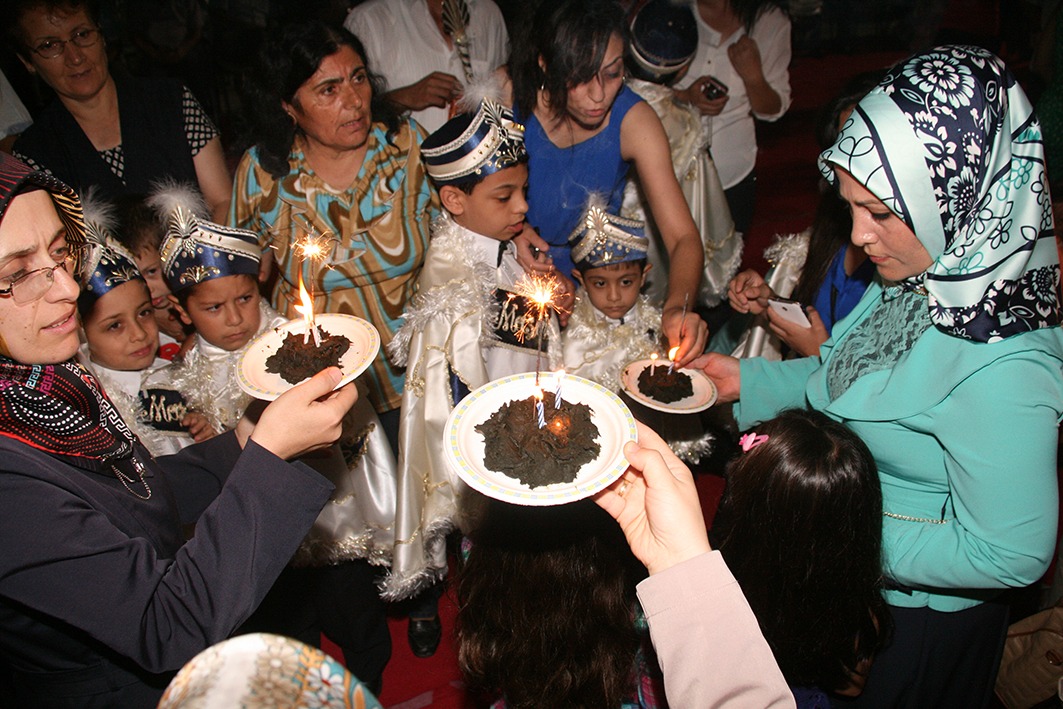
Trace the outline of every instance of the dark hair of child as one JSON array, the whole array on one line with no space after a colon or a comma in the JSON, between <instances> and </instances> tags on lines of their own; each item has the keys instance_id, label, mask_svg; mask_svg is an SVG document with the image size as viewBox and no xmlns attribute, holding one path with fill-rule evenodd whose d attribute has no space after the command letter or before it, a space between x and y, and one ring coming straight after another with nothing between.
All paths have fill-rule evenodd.
<instances>
[{"instance_id":1,"label":"dark hair of child","mask_svg":"<svg viewBox=\"0 0 1063 709\"><path fill-rule=\"evenodd\" d=\"M621 262L612 263L599 266L591 266L587 265L581 266L576 263L576 270L582 274L586 274L590 270L601 268L611 271L617 271L623 268L628 268L632 265L637 266L640 274L645 270L648 260L644 258Z\"/></svg>"},{"instance_id":2,"label":"dark hair of child","mask_svg":"<svg viewBox=\"0 0 1063 709\"><path fill-rule=\"evenodd\" d=\"M116 218L119 226L117 236L120 243L134 256L139 257L147 250L159 251L166 232L166 226L158 217L155 211L146 205L144 195L119 195L113 199L116 211Z\"/></svg>"},{"instance_id":3,"label":"dark hair of child","mask_svg":"<svg viewBox=\"0 0 1063 709\"><path fill-rule=\"evenodd\" d=\"M195 284L177 291L173 294L177 299L182 308L187 309L187 304L190 297L196 290L200 284ZM250 280L258 288L259 285L257 280L254 276L244 273L239 274L234 274Z\"/></svg>"},{"instance_id":4,"label":"dark hair of child","mask_svg":"<svg viewBox=\"0 0 1063 709\"><path fill-rule=\"evenodd\" d=\"M612 0L543 0L520 36L528 40L515 43L508 70L513 83L513 99L519 110L518 120L525 121L536 106L540 88L549 96L549 108L555 121L563 118L567 112L568 89L597 77L610 39L615 34L623 39L625 55L629 44L630 33L624 8ZM546 68L540 65L540 57Z\"/></svg>"},{"instance_id":5,"label":"dark hair of child","mask_svg":"<svg viewBox=\"0 0 1063 709\"><path fill-rule=\"evenodd\" d=\"M287 175L290 170L288 159L296 134L300 130L283 108L282 103L297 104L295 93L318 69L322 61L344 47L350 47L365 64L372 90L371 119L374 123L383 123L389 140L400 130L402 112L385 98L386 84L382 77L374 72L361 41L344 28L331 26L319 21L310 22L283 25L276 29L261 46L257 67L245 77L252 106L248 112L252 119L252 142L259 148L261 165L276 178Z\"/></svg>"},{"instance_id":6,"label":"dark hair of child","mask_svg":"<svg viewBox=\"0 0 1063 709\"><path fill-rule=\"evenodd\" d=\"M849 243L851 237L852 221L848 206L840 197L836 189L825 180L819 182L820 200L812 223L807 255L801 275L794 287L791 298L806 305L814 305L818 293L838 251ZM820 114L815 135L822 151L828 148L834 143L840 131L839 121L842 114L853 107L878 84L887 71L883 70L864 72L852 78L834 98L825 106Z\"/></svg>"},{"instance_id":7,"label":"dark hair of child","mask_svg":"<svg viewBox=\"0 0 1063 709\"><path fill-rule=\"evenodd\" d=\"M755 434L769 437L746 453L739 453L727 469L727 486L713 531L714 542L739 583L789 684L830 691L845 688L853 674L883 646L891 624L881 592L883 583L881 564L882 497L875 462L865 444L849 428L816 411L790 410L755 428Z\"/></svg>"},{"instance_id":8,"label":"dark hair of child","mask_svg":"<svg viewBox=\"0 0 1063 709\"><path fill-rule=\"evenodd\" d=\"M641 641L634 622L635 585L647 572L633 557L616 522L590 500L553 507L524 507L491 500L482 525L470 537L472 547L458 574L459 610L457 620L460 664L471 692L493 700L502 697L509 709L573 708L588 709L615 709L635 691L635 660Z\"/></svg>"},{"instance_id":9,"label":"dark hair of child","mask_svg":"<svg viewBox=\"0 0 1063 709\"><path fill-rule=\"evenodd\" d=\"M452 185L468 195L472 194L476 186L480 184L488 177L485 175L475 179ZM507 166L507 168L517 165L526 165L529 161L529 156L525 153L520 156L517 161ZM434 185L435 180L432 180Z\"/></svg>"}]
</instances>

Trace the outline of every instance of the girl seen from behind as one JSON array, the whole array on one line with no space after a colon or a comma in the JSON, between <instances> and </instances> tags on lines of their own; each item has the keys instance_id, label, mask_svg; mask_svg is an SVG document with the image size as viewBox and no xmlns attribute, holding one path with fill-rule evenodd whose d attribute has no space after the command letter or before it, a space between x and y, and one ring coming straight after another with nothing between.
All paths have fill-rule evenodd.
<instances>
[{"instance_id":1,"label":"girl seen from behind","mask_svg":"<svg viewBox=\"0 0 1063 709\"><path fill-rule=\"evenodd\" d=\"M830 707L824 691L851 696L860 693L872 658L888 636L889 618L883 598L881 562L882 499L875 462L865 444L845 426L818 412L794 409L782 413L741 438L743 451L728 469L728 485L713 529L714 547L720 550L745 594L800 707Z\"/></svg>"}]
</instances>

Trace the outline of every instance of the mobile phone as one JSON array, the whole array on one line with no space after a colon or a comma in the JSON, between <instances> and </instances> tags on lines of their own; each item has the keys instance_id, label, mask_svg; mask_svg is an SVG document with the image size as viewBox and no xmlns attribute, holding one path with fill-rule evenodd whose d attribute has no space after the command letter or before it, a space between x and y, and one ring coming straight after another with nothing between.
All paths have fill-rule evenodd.
<instances>
[{"instance_id":1,"label":"mobile phone","mask_svg":"<svg viewBox=\"0 0 1063 709\"><path fill-rule=\"evenodd\" d=\"M710 100L714 100L728 95L728 88L724 83L714 77L709 76L707 81L703 84L702 89L705 96Z\"/></svg>"},{"instance_id":2,"label":"mobile phone","mask_svg":"<svg viewBox=\"0 0 1063 709\"><path fill-rule=\"evenodd\" d=\"M783 299L769 299L768 302L773 311L785 320L806 328L810 328L811 324L806 315L803 306L799 303L795 301Z\"/></svg>"}]
</instances>

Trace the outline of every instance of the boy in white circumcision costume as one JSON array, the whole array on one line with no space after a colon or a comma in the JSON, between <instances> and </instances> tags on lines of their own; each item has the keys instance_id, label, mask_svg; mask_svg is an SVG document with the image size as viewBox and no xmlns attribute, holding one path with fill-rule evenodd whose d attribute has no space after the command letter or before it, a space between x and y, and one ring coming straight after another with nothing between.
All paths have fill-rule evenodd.
<instances>
[{"instance_id":1,"label":"boy in white circumcision costume","mask_svg":"<svg viewBox=\"0 0 1063 709\"><path fill-rule=\"evenodd\" d=\"M555 315L537 322L529 299L513 291L524 276L510 240L526 228L527 153L523 141L523 127L513 122L511 112L489 97L464 100L465 112L452 119L421 143L429 176L438 188L445 213L436 221L417 293L406 312L405 321L388 348L392 361L407 368L399 442L399 482L394 563L385 590L393 598L415 595L446 575L445 535L466 521L462 513L470 513L472 492L448 470L443 451L443 428L452 409L467 393L490 381L535 369L540 331L543 327L543 368L559 365L559 331Z\"/></svg>"}]
</instances>

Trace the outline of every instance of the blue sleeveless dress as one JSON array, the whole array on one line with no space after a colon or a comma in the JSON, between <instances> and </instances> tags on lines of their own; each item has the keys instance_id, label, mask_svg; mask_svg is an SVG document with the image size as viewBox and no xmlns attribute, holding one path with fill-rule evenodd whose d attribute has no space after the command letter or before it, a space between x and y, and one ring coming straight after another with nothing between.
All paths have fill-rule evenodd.
<instances>
[{"instance_id":1,"label":"blue sleeveless dress","mask_svg":"<svg viewBox=\"0 0 1063 709\"><path fill-rule=\"evenodd\" d=\"M619 213L629 164L621 158L620 128L627 111L642 99L625 85L618 94L611 109L608 126L592 138L567 148L558 148L551 141L533 112L525 120L525 144L529 154L528 221L551 246L550 255L560 272L568 276L573 268L567 239L579 221L591 193L601 193L612 213ZM515 114L520 115L519 108L515 107Z\"/></svg>"}]
</instances>

